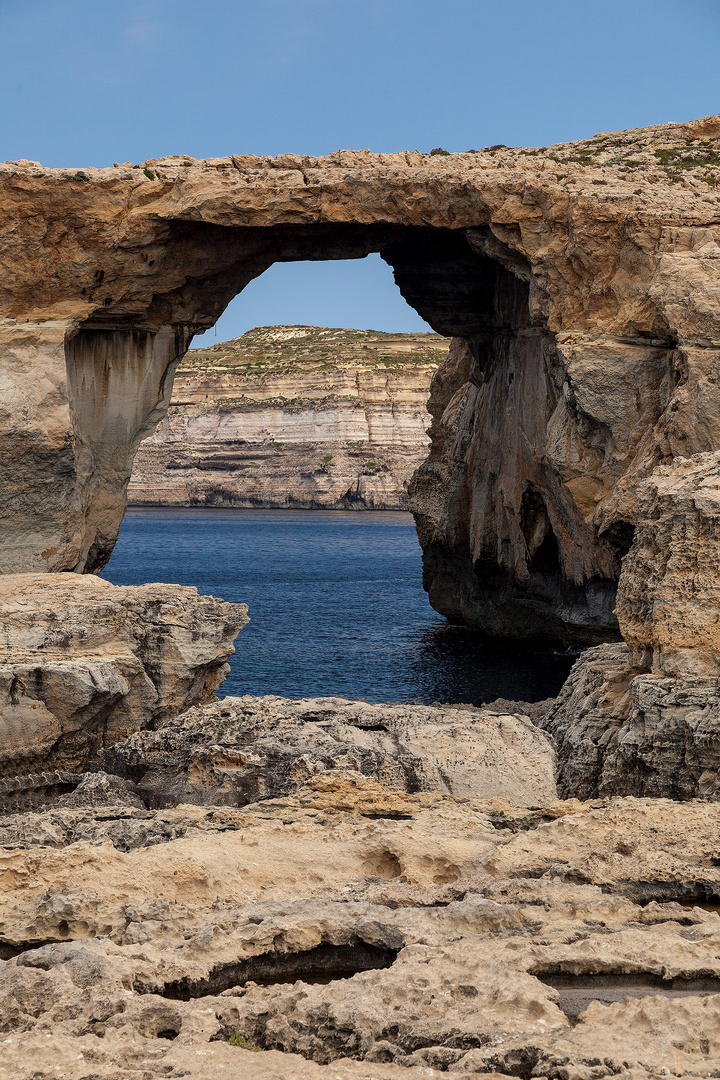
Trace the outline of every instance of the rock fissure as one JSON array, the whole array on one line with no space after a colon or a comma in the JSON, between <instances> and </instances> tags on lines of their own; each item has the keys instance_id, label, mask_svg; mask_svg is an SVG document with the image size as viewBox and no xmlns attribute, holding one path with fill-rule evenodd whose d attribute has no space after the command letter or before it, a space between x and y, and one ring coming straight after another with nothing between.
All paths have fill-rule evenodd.
<instances>
[{"instance_id":1,"label":"rock fissure","mask_svg":"<svg viewBox=\"0 0 720 1080\"><path fill-rule=\"evenodd\" d=\"M298 952L273 952L252 956L214 968L205 979L181 979L156 987L138 984L133 988L140 993L157 993L166 998L182 1000L217 995L250 982L258 985L271 986L277 984L303 982L307 984L324 985L336 980L348 979L359 972L390 967L397 957L399 950L360 941L343 944L323 943L311 949Z\"/></svg>"}]
</instances>

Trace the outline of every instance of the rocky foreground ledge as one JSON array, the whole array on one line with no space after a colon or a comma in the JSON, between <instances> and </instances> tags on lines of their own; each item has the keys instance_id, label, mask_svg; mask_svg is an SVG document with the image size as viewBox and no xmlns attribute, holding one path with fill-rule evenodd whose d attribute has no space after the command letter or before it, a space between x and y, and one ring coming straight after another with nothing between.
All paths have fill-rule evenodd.
<instances>
[{"instance_id":1,"label":"rocky foreground ledge","mask_svg":"<svg viewBox=\"0 0 720 1080\"><path fill-rule=\"evenodd\" d=\"M239 808L182 806L149 812L115 790L116 806L62 809L5 818L0 825L0 1019L2 1080L57 1076L109 1080L226 1076L235 1080L431 1079L447 1071L468 1076L644 1080L661 1075L717 1077L720 1060L720 918L697 904L717 901L720 886L717 852L720 805L625 798L588 803L549 801L543 807L518 809L504 801L392 790L353 771L329 770L299 786L292 794Z\"/></svg>"}]
</instances>

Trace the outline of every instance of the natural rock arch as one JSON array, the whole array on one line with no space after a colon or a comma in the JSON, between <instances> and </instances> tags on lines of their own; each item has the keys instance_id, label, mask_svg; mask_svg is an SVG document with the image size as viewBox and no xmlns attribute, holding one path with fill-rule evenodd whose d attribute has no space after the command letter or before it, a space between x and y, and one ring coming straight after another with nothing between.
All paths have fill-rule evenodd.
<instances>
[{"instance_id":1,"label":"natural rock arch","mask_svg":"<svg viewBox=\"0 0 720 1080\"><path fill-rule=\"evenodd\" d=\"M720 120L648 129L609 137L533 152L502 150L445 156L340 152L327 158L159 159L139 167L66 173L25 162L0 165L0 253L9 271L0 285L4 440L0 465L7 479L0 570L98 570L108 558L119 529L134 450L165 413L175 366L194 333L211 325L232 297L274 261L363 257L377 251L390 263L403 295L437 331L460 339L434 382L432 455L417 477L414 497L431 602L450 617L478 623L495 633L548 631L580 641L614 634L614 584L632 532L634 482L663 459L716 448L719 412L712 380L720 337L716 196L689 170L682 190L671 184L653 149L669 140L693 144L720 135ZM638 189L638 162L651 182ZM637 164L625 165L624 146Z\"/></svg>"}]
</instances>

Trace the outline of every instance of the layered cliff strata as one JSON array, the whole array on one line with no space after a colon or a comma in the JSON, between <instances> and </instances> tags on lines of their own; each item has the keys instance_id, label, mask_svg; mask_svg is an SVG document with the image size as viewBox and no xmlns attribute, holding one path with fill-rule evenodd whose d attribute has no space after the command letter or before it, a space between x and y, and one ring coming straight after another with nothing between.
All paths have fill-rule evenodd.
<instances>
[{"instance_id":1,"label":"layered cliff strata","mask_svg":"<svg viewBox=\"0 0 720 1080\"><path fill-rule=\"evenodd\" d=\"M431 376L447 353L447 343L439 335L386 333L301 326L258 327L237 339L187 353L176 373L171 406L153 436L143 442L136 456L128 492L128 501L141 504L352 509L406 509L409 479L427 454L429 417L426 406Z\"/></svg>"},{"instance_id":2,"label":"layered cliff strata","mask_svg":"<svg viewBox=\"0 0 720 1080\"><path fill-rule=\"evenodd\" d=\"M556 702L540 722L556 739L559 758L558 784L562 795L585 798L612 793L688 798L699 796L720 799L720 695L717 678L720 668L720 596L718 584L720 561L720 453L699 455L657 468L635 491L637 528L620 577L617 612L625 644L590 648L575 665Z\"/></svg>"},{"instance_id":3,"label":"layered cliff strata","mask_svg":"<svg viewBox=\"0 0 720 1080\"><path fill-rule=\"evenodd\" d=\"M615 585L634 522L632 489L657 463L717 448L720 279L717 182L720 165L720 118L594 136L576 143L522 150L499 147L453 155L338 153L322 158L286 155L273 159L239 155L199 162L182 157L151 160L136 168L49 170L27 161L0 165L1 258L8 269L0 286L3 406L2 466L8 495L3 511L2 570L97 570L109 557L121 519L133 456L168 408L175 367L194 333L211 325L233 295L275 261L361 257L375 250L391 264L402 293L438 333L465 340L435 388L437 422L431 461L416 489L416 505L432 601L447 614L502 633L548 631L584 642L617 633L613 610Z\"/></svg>"},{"instance_id":4,"label":"layered cliff strata","mask_svg":"<svg viewBox=\"0 0 720 1080\"><path fill-rule=\"evenodd\" d=\"M247 606L198 595L195 588L158 584L119 588L99 578L69 574L28 574L0 576L0 776L31 775L31 780L0 790L0 800L36 793L41 802L46 790L39 773L47 769L77 770L96 760L97 751L144 726L163 722L199 702L208 700L226 675L235 637L247 620ZM72 782L72 776L48 776L49 793Z\"/></svg>"},{"instance_id":5,"label":"layered cliff strata","mask_svg":"<svg viewBox=\"0 0 720 1080\"><path fill-rule=\"evenodd\" d=\"M237 808L182 807L155 811L120 806L22 815L0 822L0 950L0 1027L3 1039L0 1076L21 1080L40 1074L132 1080L158 1075L245 1080L383 1080L434 1080L449 1072L466 1076L648 1079L669 1072L690 1077L713 1076L719 1068L720 945L717 914L692 905L718 896L720 877L715 857L719 806L632 799L596 803L550 802L540 811L516 810L503 800L456 799L435 793L392 792L355 773L318 776L291 796Z\"/></svg>"}]
</instances>

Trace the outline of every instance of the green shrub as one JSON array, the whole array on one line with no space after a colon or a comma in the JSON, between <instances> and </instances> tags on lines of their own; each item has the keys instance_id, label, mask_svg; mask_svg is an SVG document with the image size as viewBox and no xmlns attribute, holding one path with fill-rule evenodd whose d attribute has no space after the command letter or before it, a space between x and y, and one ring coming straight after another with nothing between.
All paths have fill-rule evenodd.
<instances>
[{"instance_id":1,"label":"green shrub","mask_svg":"<svg viewBox=\"0 0 720 1080\"><path fill-rule=\"evenodd\" d=\"M263 1052L263 1048L259 1046L250 1040L240 1032L234 1032L229 1037L228 1041L231 1045L253 1052Z\"/></svg>"}]
</instances>

